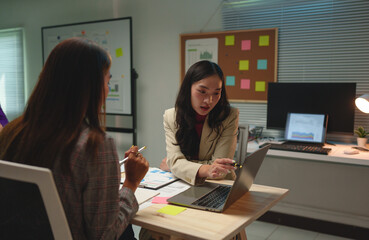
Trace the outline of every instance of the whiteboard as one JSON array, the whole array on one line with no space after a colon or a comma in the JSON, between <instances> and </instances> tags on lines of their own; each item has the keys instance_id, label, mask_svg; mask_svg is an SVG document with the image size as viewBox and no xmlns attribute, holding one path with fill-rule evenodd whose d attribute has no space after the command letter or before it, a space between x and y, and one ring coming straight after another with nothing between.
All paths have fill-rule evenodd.
<instances>
[{"instance_id":1,"label":"whiteboard","mask_svg":"<svg viewBox=\"0 0 369 240\"><path fill-rule=\"evenodd\" d=\"M130 16L126 18L123 18L73 24L53 26L42 27L42 38L43 58L44 64L51 50L60 42L68 38L75 37L80 37L89 39L95 42L108 51L112 58L112 65L110 70L112 75L109 85L109 93L106 102L106 113L118 115L132 115L133 102L132 89L132 55L131 46L132 39L131 32L132 21Z\"/></svg>"}]
</instances>

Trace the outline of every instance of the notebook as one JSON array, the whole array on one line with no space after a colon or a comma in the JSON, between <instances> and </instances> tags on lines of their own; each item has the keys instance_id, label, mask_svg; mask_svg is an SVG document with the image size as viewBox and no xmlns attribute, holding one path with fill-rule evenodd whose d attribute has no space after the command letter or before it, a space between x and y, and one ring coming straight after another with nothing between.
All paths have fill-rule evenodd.
<instances>
[{"instance_id":1,"label":"notebook","mask_svg":"<svg viewBox=\"0 0 369 240\"><path fill-rule=\"evenodd\" d=\"M291 142L310 143L322 146L325 142L326 138L326 132L327 126L328 116L324 114L319 114L297 113L288 113L287 118L285 132L285 140Z\"/></svg>"},{"instance_id":2,"label":"notebook","mask_svg":"<svg viewBox=\"0 0 369 240\"><path fill-rule=\"evenodd\" d=\"M222 212L231 205L242 196L249 191L259 169L263 161L270 146L268 145L264 147L257 150L250 155L246 156L238 173L237 177L232 186L210 182L206 182L202 185L198 186L192 186L185 191L172 197L167 200L170 203L174 204L198 209L211 211L218 212ZM199 200L203 202L204 198L207 202L211 197L213 195L211 194L219 190L223 192L221 197L222 201L221 203L217 204L217 206L206 206L202 203L199 204Z\"/></svg>"}]
</instances>

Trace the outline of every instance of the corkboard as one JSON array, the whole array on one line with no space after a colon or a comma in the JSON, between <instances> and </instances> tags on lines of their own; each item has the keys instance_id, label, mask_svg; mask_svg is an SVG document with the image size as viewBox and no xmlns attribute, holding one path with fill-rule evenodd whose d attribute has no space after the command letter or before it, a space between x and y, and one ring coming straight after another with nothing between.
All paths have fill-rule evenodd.
<instances>
[{"instance_id":1,"label":"corkboard","mask_svg":"<svg viewBox=\"0 0 369 240\"><path fill-rule=\"evenodd\" d=\"M266 102L267 98L268 82L277 82L277 64L278 28L273 28L269 29L261 29L205 33L185 34L180 34L181 81L183 80L186 69L189 65L189 60L190 51L202 51L194 47L190 48L186 43L192 43L200 39L205 42L211 40L217 39L217 50L202 52L200 61L210 56L217 56L217 61L210 58L207 59L218 63L224 73L227 93L229 101L236 102Z\"/></svg>"}]
</instances>

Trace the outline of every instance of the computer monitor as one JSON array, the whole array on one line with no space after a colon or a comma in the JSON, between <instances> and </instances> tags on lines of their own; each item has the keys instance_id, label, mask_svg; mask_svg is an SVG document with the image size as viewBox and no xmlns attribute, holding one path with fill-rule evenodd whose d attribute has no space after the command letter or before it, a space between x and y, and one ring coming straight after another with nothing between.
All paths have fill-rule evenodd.
<instances>
[{"instance_id":1,"label":"computer monitor","mask_svg":"<svg viewBox=\"0 0 369 240\"><path fill-rule=\"evenodd\" d=\"M291 112L298 113L302 113L323 114L328 115L329 119L327 129L327 133L344 134L353 134L355 110L356 83L268 83L268 90L267 117L267 128L283 130L285 128L287 117L287 113Z\"/></svg>"},{"instance_id":2,"label":"computer monitor","mask_svg":"<svg viewBox=\"0 0 369 240\"><path fill-rule=\"evenodd\" d=\"M327 116L323 114L317 114L295 113L288 113L287 118L285 133L285 140L292 141L302 142L317 143L325 143L326 138Z\"/></svg>"}]
</instances>

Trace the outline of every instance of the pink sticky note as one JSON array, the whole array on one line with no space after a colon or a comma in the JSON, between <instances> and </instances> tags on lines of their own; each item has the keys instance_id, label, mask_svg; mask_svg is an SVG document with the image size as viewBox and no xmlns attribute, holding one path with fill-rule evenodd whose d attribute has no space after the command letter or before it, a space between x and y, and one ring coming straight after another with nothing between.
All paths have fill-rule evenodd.
<instances>
[{"instance_id":1,"label":"pink sticky note","mask_svg":"<svg viewBox=\"0 0 369 240\"><path fill-rule=\"evenodd\" d=\"M247 50L250 50L251 48L251 40L242 40L241 45L241 50L245 50L243 51Z\"/></svg>"},{"instance_id":2,"label":"pink sticky note","mask_svg":"<svg viewBox=\"0 0 369 240\"><path fill-rule=\"evenodd\" d=\"M250 89L250 79L241 79L241 84L240 88L243 89Z\"/></svg>"},{"instance_id":3,"label":"pink sticky note","mask_svg":"<svg viewBox=\"0 0 369 240\"><path fill-rule=\"evenodd\" d=\"M159 197L157 196L152 199L152 203L157 204L168 204L167 199L170 197Z\"/></svg>"}]
</instances>

